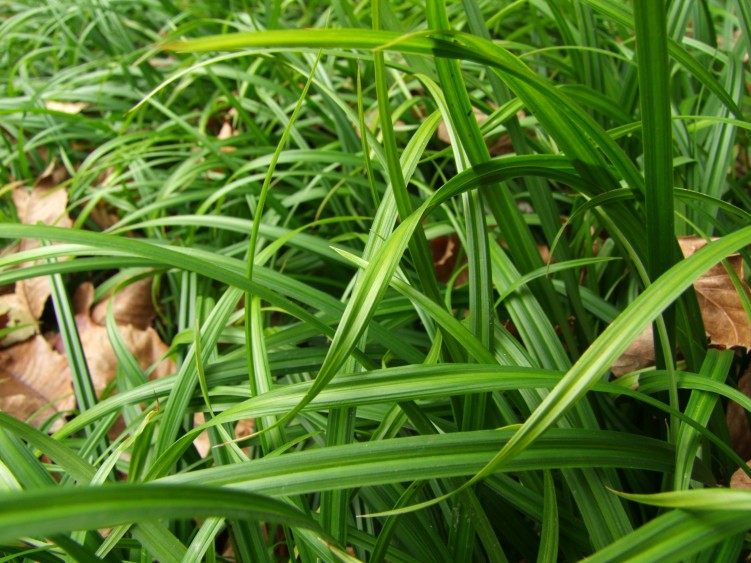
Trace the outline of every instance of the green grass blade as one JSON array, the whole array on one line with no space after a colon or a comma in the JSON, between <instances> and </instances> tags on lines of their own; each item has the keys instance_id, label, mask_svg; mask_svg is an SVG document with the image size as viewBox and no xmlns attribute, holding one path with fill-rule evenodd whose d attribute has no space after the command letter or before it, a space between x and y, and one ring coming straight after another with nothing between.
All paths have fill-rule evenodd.
<instances>
[{"instance_id":1,"label":"green grass blade","mask_svg":"<svg viewBox=\"0 0 751 563\"><path fill-rule=\"evenodd\" d=\"M693 428L681 425L677 434L676 447L677 454L674 484L674 489L679 490L687 489L690 481L691 470L699 445L699 436ZM718 398L717 394L694 391L686 404L685 414L702 425L707 425ZM732 359L732 353L728 351L723 353L716 350L709 350L700 375L712 381L724 382L729 370Z\"/></svg>"},{"instance_id":2,"label":"green grass blade","mask_svg":"<svg viewBox=\"0 0 751 563\"><path fill-rule=\"evenodd\" d=\"M675 230L673 196L672 143L670 109L670 90L667 48L667 17L665 3L646 0L637 0L634 4L634 17L637 47L640 105L642 120L642 138L644 147L645 205L648 250L647 259L647 271L651 280L656 279L670 268L676 260ZM671 306L663 315L665 330L657 323L654 328L656 357L658 366L666 366L672 371L675 342L675 314ZM677 390L674 384L670 390L671 407L678 409ZM674 420L671 424L672 435L675 440L678 428Z\"/></svg>"},{"instance_id":3,"label":"green grass blade","mask_svg":"<svg viewBox=\"0 0 751 563\"><path fill-rule=\"evenodd\" d=\"M644 291L601 335L568 372L560 384L555 387L517 432L514 437L498 454L473 480L478 480L490 474L515 457L545 431L553 422L586 393L589 388L596 382L648 323L670 304L711 266L739 248L751 243L751 228L747 227L706 246L703 250L676 265Z\"/></svg>"},{"instance_id":4,"label":"green grass blade","mask_svg":"<svg viewBox=\"0 0 751 563\"><path fill-rule=\"evenodd\" d=\"M316 522L299 511L279 501L251 493L236 491L227 491L194 486L130 485L103 487L55 488L21 494L7 493L0 497L0 541L14 540L23 536L46 535L84 529L93 529L140 521L146 513L151 518L193 518L201 516L223 516L244 519L282 521L291 525L309 528L321 532Z\"/></svg>"},{"instance_id":5,"label":"green grass blade","mask_svg":"<svg viewBox=\"0 0 751 563\"><path fill-rule=\"evenodd\" d=\"M559 525L558 520L558 510L555 489L555 484L552 475L550 471L544 471L544 506L540 546L537 559L538 563L555 562L558 560Z\"/></svg>"}]
</instances>

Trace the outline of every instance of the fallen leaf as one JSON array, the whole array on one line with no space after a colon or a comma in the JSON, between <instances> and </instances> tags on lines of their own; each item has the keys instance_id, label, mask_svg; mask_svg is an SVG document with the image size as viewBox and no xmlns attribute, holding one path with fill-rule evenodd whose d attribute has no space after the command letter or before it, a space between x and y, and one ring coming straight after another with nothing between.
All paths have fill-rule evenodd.
<instances>
[{"instance_id":1,"label":"fallen leaf","mask_svg":"<svg viewBox=\"0 0 751 563\"><path fill-rule=\"evenodd\" d=\"M742 468L735 471L731 478L729 486L734 489L751 489L751 479ZM747 462L747 466L751 467L751 461Z\"/></svg>"},{"instance_id":2,"label":"fallen leaf","mask_svg":"<svg viewBox=\"0 0 751 563\"><path fill-rule=\"evenodd\" d=\"M77 290L73 298L76 324L95 390L100 393L116 376L118 364L105 324L106 317L101 317L101 323L96 322L91 316L94 291L93 286L88 282L81 285ZM150 326L142 329L130 324L117 324L118 331L126 347L138 362L143 371L160 362L151 374L152 378L162 377L175 372L175 364L170 358L163 359L169 347L163 342L157 332ZM55 345L62 351L62 341L58 338ZM134 311L132 317L137 317L138 313ZM106 311L106 300L104 303L104 311Z\"/></svg>"},{"instance_id":3,"label":"fallen leaf","mask_svg":"<svg viewBox=\"0 0 751 563\"><path fill-rule=\"evenodd\" d=\"M438 236L430 240L429 244L437 279L442 283L446 283L450 278L453 273L456 262L459 252L459 238L454 234Z\"/></svg>"},{"instance_id":4,"label":"fallen leaf","mask_svg":"<svg viewBox=\"0 0 751 563\"><path fill-rule=\"evenodd\" d=\"M721 263L714 266L704 274L693 284L710 346L726 349L731 348L744 348L751 351L751 324L738 294L725 267ZM611 368L612 374L619 376L654 364L655 358L651 325L635 340ZM684 257L688 257L706 245L706 240L691 236L678 238ZM751 290L744 280L742 256L734 253L725 260L738 277L745 292L751 297Z\"/></svg>"},{"instance_id":5,"label":"fallen leaf","mask_svg":"<svg viewBox=\"0 0 751 563\"><path fill-rule=\"evenodd\" d=\"M120 217L114 212L110 204L102 197L96 201L96 205L91 208L89 217L103 231L109 229L120 221ZM96 188L104 191L110 188L121 180L114 167L106 167L97 177L92 184L92 188Z\"/></svg>"},{"instance_id":6,"label":"fallen leaf","mask_svg":"<svg viewBox=\"0 0 751 563\"><path fill-rule=\"evenodd\" d=\"M75 407L75 400L72 393L70 369L60 335L54 335L50 343L39 334L0 351L0 408L12 415L25 420L34 412L41 411L35 423L39 425L57 412L65 412ZM95 389L99 394L115 377L119 366L106 327L95 322L90 315L95 290L89 282L80 286L73 298L76 325ZM150 376L154 378L174 373L176 364L165 356L169 348L150 325L143 329L131 324L121 324L117 329L125 345L144 371L157 364ZM130 318L143 320L145 315L131 314ZM20 298L16 294L1 297Z\"/></svg>"},{"instance_id":7,"label":"fallen leaf","mask_svg":"<svg viewBox=\"0 0 751 563\"><path fill-rule=\"evenodd\" d=\"M120 222L120 217L111 211L108 205L103 201L99 201L91 211L90 216L95 225L103 231L109 229Z\"/></svg>"},{"instance_id":8,"label":"fallen leaf","mask_svg":"<svg viewBox=\"0 0 751 563\"><path fill-rule=\"evenodd\" d=\"M34 184L34 188L45 189L58 188L69 176L67 169L63 166L59 164L54 160L51 160L44 171L39 175Z\"/></svg>"},{"instance_id":9,"label":"fallen leaf","mask_svg":"<svg viewBox=\"0 0 751 563\"><path fill-rule=\"evenodd\" d=\"M240 439L248 437L255 432L255 419L249 418L239 420L236 425L234 430L236 438Z\"/></svg>"},{"instance_id":10,"label":"fallen leaf","mask_svg":"<svg viewBox=\"0 0 751 563\"><path fill-rule=\"evenodd\" d=\"M32 313L26 300L23 296L16 293L11 293L0 296L0 329L7 333L0 341L0 347L6 347L31 338L37 331L37 320Z\"/></svg>"},{"instance_id":11,"label":"fallen leaf","mask_svg":"<svg viewBox=\"0 0 751 563\"><path fill-rule=\"evenodd\" d=\"M48 187L44 185L49 178L59 179L60 175L49 167L32 190L19 187L12 190L11 195L21 223L31 225L40 224L70 228L73 223L65 211L67 207L67 191L54 187ZM38 320L41 316L47 300L52 292L49 277L40 277L18 281L15 286L15 293L23 297L27 304L33 318ZM19 251L29 250L39 246L39 242L32 239L23 239L18 246ZM24 263L21 267L30 265L30 263Z\"/></svg>"},{"instance_id":12,"label":"fallen leaf","mask_svg":"<svg viewBox=\"0 0 751 563\"><path fill-rule=\"evenodd\" d=\"M106 328L96 323L87 315L76 315L76 324L95 390L99 393L115 378L119 363L116 357ZM146 370L153 364L160 361L168 349L154 329L150 327L145 330L138 329L132 325L117 326L119 333L126 347L135 358L142 370ZM161 377L175 372L175 367L171 360L165 359L153 372L152 377Z\"/></svg>"},{"instance_id":13,"label":"fallen leaf","mask_svg":"<svg viewBox=\"0 0 751 563\"><path fill-rule=\"evenodd\" d=\"M116 293L112 299L113 316L118 325L132 325L141 330L145 331L149 328L156 317L156 312L153 305L151 289L152 289L152 280L148 278L129 284ZM91 312L91 317L98 325L104 325L106 321L107 310L110 299L105 299L94 306Z\"/></svg>"},{"instance_id":14,"label":"fallen leaf","mask_svg":"<svg viewBox=\"0 0 751 563\"><path fill-rule=\"evenodd\" d=\"M193 442L193 444L201 458L205 458L209 453L211 449L211 441L207 430L203 430L196 438ZM198 427L205 422L205 418L204 413L198 412L193 414L193 423L194 427Z\"/></svg>"},{"instance_id":15,"label":"fallen leaf","mask_svg":"<svg viewBox=\"0 0 751 563\"><path fill-rule=\"evenodd\" d=\"M207 430L203 430L193 442L193 444L201 458L205 458L211 451L211 441ZM252 435L255 431L255 420L251 418L239 420L235 426L235 435L236 439L242 439ZM198 412L193 415L193 424L196 428L206 421L204 413Z\"/></svg>"},{"instance_id":16,"label":"fallen leaf","mask_svg":"<svg viewBox=\"0 0 751 563\"><path fill-rule=\"evenodd\" d=\"M711 345L724 348L741 347L751 350L751 324L737 292L725 267L721 263L714 266L694 283L694 287L702 314L707 334ZM688 257L706 245L706 241L695 237L680 237L679 242L684 255ZM745 282L743 271L743 258L738 254L734 254L725 259L741 281L743 289L750 296L751 291Z\"/></svg>"},{"instance_id":17,"label":"fallen leaf","mask_svg":"<svg viewBox=\"0 0 751 563\"><path fill-rule=\"evenodd\" d=\"M751 459L751 426L750 428L746 410L735 402L729 400L726 411L726 421L731 444L735 452L744 459ZM738 390L751 398L751 369L747 369L740 377L737 384Z\"/></svg>"},{"instance_id":18,"label":"fallen leaf","mask_svg":"<svg viewBox=\"0 0 751 563\"><path fill-rule=\"evenodd\" d=\"M612 373L618 377L654 364L655 360L655 356L652 325L651 325L634 340L628 348L616 361L611 367Z\"/></svg>"},{"instance_id":19,"label":"fallen leaf","mask_svg":"<svg viewBox=\"0 0 751 563\"><path fill-rule=\"evenodd\" d=\"M226 140L238 135L239 135L239 130L232 125L233 118L236 118L237 112L234 107L229 109L229 110L223 119L222 124L217 135L217 140ZM220 147L220 151L226 153L235 151L238 148L227 144Z\"/></svg>"},{"instance_id":20,"label":"fallen leaf","mask_svg":"<svg viewBox=\"0 0 751 563\"><path fill-rule=\"evenodd\" d=\"M39 416L32 421L37 427L55 413L68 411L74 408L75 404L67 360L65 356L54 350L43 336L37 335L32 338L0 351L0 409L21 420L27 420L33 413L40 411ZM56 430L63 422L59 421L51 429Z\"/></svg>"}]
</instances>

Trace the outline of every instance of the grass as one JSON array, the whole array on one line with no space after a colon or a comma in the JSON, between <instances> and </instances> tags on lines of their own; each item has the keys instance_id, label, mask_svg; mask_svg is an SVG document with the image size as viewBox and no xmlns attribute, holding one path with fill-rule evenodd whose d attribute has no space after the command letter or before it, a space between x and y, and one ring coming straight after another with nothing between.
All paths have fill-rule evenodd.
<instances>
[{"instance_id":1,"label":"grass","mask_svg":"<svg viewBox=\"0 0 751 563\"><path fill-rule=\"evenodd\" d=\"M751 517L747 492L727 489L730 477L744 463L731 449L724 414L729 399L751 409L736 383L748 360L738 351L708 348L692 284L716 263L751 244L748 148L750 12L743 1L618 2L602 0L489 2L365 3L115 0L107 3L9 2L0 7L0 184L0 238L56 242L0 258L0 284L51 275L54 291L43 326L62 335L78 407L52 435L0 412L0 549L5 561L541 561L734 561L748 555ZM145 277L153 279L158 331L177 364L175 374L150 381L126 349L109 317L120 372L109 395L95 396L69 300L82 281L93 282L98 295ZM51 162L66 169L71 229L21 224L8 194L15 185L32 185ZM651 322L656 327L657 366L616 380L609 368ZM689 259L680 259L676 235L718 238ZM445 274L435 266L451 235L456 251ZM202 458L193 441L205 429L214 447ZM256 434L238 440L235 424L253 418ZM49 105L49 101L86 104L75 114ZM98 208L116 217L108 228L95 221ZM504 155L491 148L500 137L511 147ZM436 138L441 123L452 144ZM552 264L539 253L551 247Z\"/></svg>"}]
</instances>

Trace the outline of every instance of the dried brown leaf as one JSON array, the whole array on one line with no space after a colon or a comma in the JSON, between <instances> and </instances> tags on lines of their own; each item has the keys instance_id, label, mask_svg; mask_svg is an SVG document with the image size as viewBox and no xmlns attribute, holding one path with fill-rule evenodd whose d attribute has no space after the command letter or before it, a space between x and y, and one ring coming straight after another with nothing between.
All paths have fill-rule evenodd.
<instances>
[{"instance_id":1,"label":"dried brown leaf","mask_svg":"<svg viewBox=\"0 0 751 563\"><path fill-rule=\"evenodd\" d=\"M143 279L128 285L119 291L111 298L114 318L118 325L132 325L141 330L146 330L150 327L156 316L151 293L152 279ZM105 325L107 310L110 299L105 299L93 307L91 314L92 319L98 324Z\"/></svg>"},{"instance_id":2,"label":"dried brown leaf","mask_svg":"<svg viewBox=\"0 0 751 563\"><path fill-rule=\"evenodd\" d=\"M118 364L106 327L92 319L90 308L94 294L94 287L89 283L83 283L76 291L73 298L76 324L94 385L98 393L116 376ZM156 378L175 372L175 364L170 358L162 360L169 348L152 327L148 326L142 329L132 324L117 323L119 333L126 347L144 370L150 368L154 363L160 362L151 375ZM138 319L143 320L149 313L134 311L122 312L122 318ZM133 296L148 289L148 283L135 282L136 289L132 291ZM100 313L104 324L106 307ZM62 344L58 338L56 345L62 351ZM135 301L130 300L130 307L136 307ZM150 298L147 305L152 312ZM118 306L116 296L114 306Z\"/></svg>"},{"instance_id":3,"label":"dried brown leaf","mask_svg":"<svg viewBox=\"0 0 751 563\"><path fill-rule=\"evenodd\" d=\"M454 234L449 235L441 235L430 240L429 244L437 279L442 283L446 283L450 278L453 272L459 252L459 238Z\"/></svg>"},{"instance_id":4,"label":"dried brown leaf","mask_svg":"<svg viewBox=\"0 0 751 563\"><path fill-rule=\"evenodd\" d=\"M66 191L55 187L46 187L38 185L29 191L23 188L15 188L11 193L13 201L16 206L19 218L22 223L33 225L39 223L64 227L70 227L72 222L66 213L68 198Z\"/></svg>"},{"instance_id":5,"label":"dried brown leaf","mask_svg":"<svg viewBox=\"0 0 751 563\"><path fill-rule=\"evenodd\" d=\"M729 401L726 410L726 420L731 444L735 452L744 459L751 459L751 431L745 409L733 401ZM747 369L738 380L738 390L751 398L751 370Z\"/></svg>"},{"instance_id":6,"label":"dried brown leaf","mask_svg":"<svg viewBox=\"0 0 751 563\"><path fill-rule=\"evenodd\" d=\"M234 429L236 437L240 439L248 437L252 435L255 431L255 419L249 418L245 419L242 419L238 421Z\"/></svg>"},{"instance_id":7,"label":"dried brown leaf","mask_svg":"<svg viewBox=\"0 0 751 563\"><path fill-rule=\"evenodd\" d=\"M242 439L252 435L255 431L255 419L240 419L235 426L235 438ZM199 455L204 458L208 455L211 449L211 441L207 430L203 430L196 438L193 443ZM194 414L193 419L193 424L194 428L199 426L206 421L204 413L199 412Z\"/></svg>"},{"instance_id":8,"label":"dried brown leaf","mask_svg":"<svg viewBox=\"0 0 751 563\"><path fill-rule=\"evenodd\" d=\"M741 298L736 290L728 273L723 264L717 264L705 273L693 284L703 319L710 346L722 348L730 348L741 347L751 351L751 324L742 303ZM619 376L634 370L653 365L655 357L652 341L651 327L641 334L611 368L614 375ZM706 245L706 241L696 237L679 237L679 243L684 257L688 257ZM744 280L742 256L735 254L727 258L727 262L738 277L746 294L751 296L751 290Z\"/></svg>"},{"instance_id":9,"label":"dried brown leaf","mask_svg":"<svg viewBox=\"0 0 751 563\"><path fill-rule=\"evenodd\" d=\"M76 316L83 315L88 315L91 308L94 302L95 290L93 284L87 282L82 284L77 287L71 299L71 304L73 311Z\"/></svg>"},{"instance_id":10,"label":"dried brown leaf","mask_svg":"<svg viewBox=\"0 0 751 563\"><path fill-rule=\"evenodd\" d=\"M76 323L95 390L99 393L116 376L118 363L106 328L96 323L87 315L76 315ZM130 325L117 326L120 335L125 345L138 362L141 369L146 369L160 360L166 353L168 349L154 329L150 327L144 331ZM175 371L174 363L167 358L155 369L153 377L162 377Z\"/></svg>"},{"instance_id":11,"label":"dried brown leaf","mask_svg":"<svg viewBox=\"0 0 751 563\"><path fill-rule=\"evenodd\" d=\"M655 358L652 327L651 325L641 333L611 367L612 373L618 377L654 364Z\"/></svg>"},{"instance_id":12,"label":"dried brown leaf","mask_svg":"<svg viewBox=\"0 0 751 563\"><path fill-rule=\"evenodd\" d=\"M728 273L722 264L717 264L698 279L694 286L707 333L711 345L724 348L741 347L751 350L751 323ZM683 237L679 240L684 256L688 257L707 244L705 240L694 237ZM743 262L740 254L733 254L726 260L741 281L743 288L747 295L751 295L749 288L743 278Z\"/></svg>"},{"instance_id":13,"label":"dried brown leaf","mask_svg":"<svg viewBox=\"0 0 751 563\"><path fill-rule=\"evenodd\" d=\"M109 229L118 223L121 219L115 214L110 211L106 203L100 201L91 211L90 216L92 220L100 229L105 230Z\"/></svg>"},{"instance_id":14,"label":"dried brown leaf","mask_svg":"<svg viewBox=\"0 0 751 563\"><path fill-rule=\"evenodd\" d=\"M56 412L71 410L75 405L67 359L52 348L42 336L37 336L0 351L0 408L11 415L24 420L39 409L43 410L36 422L40 423Z\"/></svg>"},{"instance_id":15,"label":"dried brown leaf","mask_svg":"<svg viewBox=\"0 0 751 563\"><path fill-rule=\"evenodd\" d=\"M751 489L751 479L742 468L735 471L731 478L729 486L734 489ZM747 462L747 466L751 467L751 461Z\"/></svg>"},{"instance_id":16,"label":"dried brown leaf","mask_svg":"<svg viewBox=\"0 0 751 563\"><path fill-rule=\"evenodd\" d=\"M54 413L71 409L76 404L72 394L70 370L60 336L55 336L51 344L38 335L33 338L15 344L4 350L0 350L0 408L15 416L25 419L33 412L49 403L53 405L43 410L40 420L45 420ZM89 314L94 291L92 284L83 284L76 292L73 298L76 325L95 389L100 393L116 375L118 364L106 328L94 322ZM151 326L142 329L130 324L121 324L117 328L124 343L144 371L158 363L151 376L158 378L175 372L175 364L170 358L163 359L169 348ZM19 298L16 294L2 298Z\"/></svg>"},{"instance_id":17,"label":"dried brown leaf","mask_svg":"<svg viewBox=\"0 0 751 563\"><path fill-rule=\"evenodd\" d=\"M76 315L76 323L94 388L99 394L116 375L118 363L106 328L96 323L87 315ZM141 369L146 369L156 362L160 360L167 351L167 345L163 343L154 329L150 327L146 330L140 330L132 325L118 326L118 330L126 347L136 359ZM161 363L154 373L154 377L161 377L175 371L175 367L171 360L168 359Z\"/></svg>"},{"instance_id":18,"label":"dried brown leaf","mask_svg":"<svg viewBox=\"0 0 751 563\"><path fill-rule=\"evenodd\" d=\"M59 177L58 171L48 169L31 191L19 187L12 190L11 195L17 210L18 216L22 223L31 225L40 224L70 228L72 222L65 211L67 204L67 191L43 185L51 178L56 182ZM52 292L49 278L41 277L18 281L14 291L27 302L29 310L34 318L38 320L42 314L47 300ZM23 239L17 248L22 251L32 249L40 246L37 240ZM26 262L21 268L30 264Z\"/></svg>"},{"instance_id":19,"label":"dried brown leaf","mask_svg":"<svg viewBox=\"0 0 751 563\"><path fill-rule=\"evenodd\" d=\"M240 133L238 129L233 126L233 118L237 117L237 112L235 108L230 108L223 120L220 128L217 134L217 140L226 140L238 135ZM229 145L224 145L220 147L220 151L227 153L237 151L237 147Z\"/></svg>"},{"instance_id":20,"label":"dried brown leaf","mask_svg":"<svg viewBox=\"0 0 751 563\"><path fill-rule=\"evenodd\" d=\"M201 458L205 458L209 454L211 447L211 443L208 431L203 430L196 438L193 442L193 444ZM193 415L193 423L194 427L198 427L205 422L205 418L204 413L198 412Z\"/></svg>"},{"instance_id":21,"label":"dried brown leaf","mask_svg":"<svg viewBox=\"0 0 751 563\"><path fill-rule=\"evenodd\" d=\"M0 295L0 329L10 330L0 341L0 347L6 347L25 340L32 337L37 331L37 326L36 319L30 310L27 302L22 296L15 293Z\"/></svg>"},{"instance_id":22,"label":"dried brown leaf","mask_svg":"<svg viewBox=\"0 0 751 563\"><path fill-rule=\"evenodd\" d=\"M488 153L492 156L499 156L515 152L514 151L513 143L509 134L505 132L491 140L487 140ZM451 144L451 139L446 124L442 121L439 125L436 134L439 140L447 144ZM481 124L487 120L489 116L477 108L473 107L473 112L478 124ZM520 111L518 114L520 118L524 116L524 112Z\"/></svg>"},{"instance_id":23,"label":"dried brown leaf","mask_svg":"<svg viewBox=\"0 0 751 563\"><path fill-rule=\"evenodd\" d=\"M47 167L37 179L34 184L34 188L47 189L57 188L70 177L67 170L64 166L57 164L54 160L49 162Z\"/></svg>"}]
</instances>

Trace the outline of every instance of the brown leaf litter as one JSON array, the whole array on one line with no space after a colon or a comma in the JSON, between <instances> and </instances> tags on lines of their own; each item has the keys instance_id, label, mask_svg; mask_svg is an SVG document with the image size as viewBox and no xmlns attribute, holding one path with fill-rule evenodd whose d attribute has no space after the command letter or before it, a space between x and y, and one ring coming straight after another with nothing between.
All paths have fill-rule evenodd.
<instances>
[{"instance_id":1,"label":"brown leaf litter","mask_svg":"<svg viewBox=\"0 0 751 563\"><path fill-rule=\"evenodd\" d=\"M0 343L0 409L20 419L27 420L36 413L32 421L37 427L56 413L65 413L75 407L70 370L60 336L55 334L39 335L39 322L51 293L50 280L46 277L18 281L11 290L0 295L0 326L6 333ZM171 359L164 358L168 348L151 325L156 315L151 296L151 279L145 279L129 284L115 295L106 298L94 305L94 287L89 282L80 285L73 299L76 324L95 389L100 393L116 376L118 364L105 324L108 305L111 301L116 327L126 347L145 371L159 363L150 376L159 377L175 372L175 366ZM67 192L56 186L67 177L63 168L50 166L31 190L19 187L11 192L19 219L25 224L41 224L69 227L73 224L65 212L67 205ZM31 250L39 245L38 241L24 240L8 251ZM51 428L58 428L62 421L57 421Z\"/></svg>"},{"instance_id":2,"label":"brown leaf litter","mask_svg":"<svg viewBox=\"0 0 751 563\"><path fill-rule=\"evenodd\" d=\"M751 351L751 324L739 296L725 267L721 263L712 267L694 283L694 288L702 315L708 340L710 346L724 349L735 348L744 348ZM610 369L617 376L653 365L655 360L651 325L635 340ZM679 237L679 243L685 257L690 256L706 245L706 240L693 237ZM744 291L751 296L751 290L744 280L742 256L734 254L725 259L740 280Z\"/></svg>"}]
</instances>

